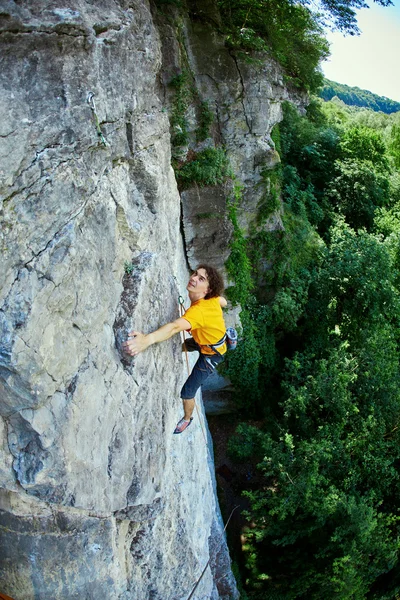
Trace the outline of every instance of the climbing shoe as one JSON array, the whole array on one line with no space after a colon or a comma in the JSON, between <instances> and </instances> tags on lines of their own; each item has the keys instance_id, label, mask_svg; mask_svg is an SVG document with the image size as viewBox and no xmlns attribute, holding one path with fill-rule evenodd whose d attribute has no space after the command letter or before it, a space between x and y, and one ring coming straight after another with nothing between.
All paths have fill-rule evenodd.
<instances>
[{"instance_id":1,"label":"climbing shoe","mask_svg":"<svg viewBox=\"0 0 400 600\"><path fill-rule=\"evenodd\" d=\"M178 423L173 433L174 434L179 434L183 432L191 423L193 419L194 418L190 418L190 421L185 421L183 417Z\"/></svg>"}]
</instances>

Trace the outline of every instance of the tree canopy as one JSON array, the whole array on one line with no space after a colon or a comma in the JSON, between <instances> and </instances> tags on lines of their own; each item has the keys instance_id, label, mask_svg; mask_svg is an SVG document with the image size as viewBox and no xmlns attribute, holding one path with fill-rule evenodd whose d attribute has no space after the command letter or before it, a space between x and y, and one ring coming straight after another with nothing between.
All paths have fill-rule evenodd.
<instances>
[{"instance_id":1,"label":"tree canopy","mask_svg":"<svg viewBox=\"0 0 400 600\"><path fill-rule=\"evenodd\" d=\"M284 231L267 231L265 213L247 240L241 239L240 253L246 252L249 263L246 267L254 282L241 297L244 341L228 361L227 370L235 384L242 421L229 445L232 458L253 465L257 474L243 485L248 502L248 528L243 532L246 567L242 573L245 583L244 598L286 600L301 598L313 600L394 600L400 592L400 568L399 559L400 513L398 507L400 481L400 175L397 170L397 117L352 109L316 100L303 118L289 104L284 107L284 119L272 135L283 162L269 177L270 188L276 185L282 194Z\"/></svg>"}]
</instances>

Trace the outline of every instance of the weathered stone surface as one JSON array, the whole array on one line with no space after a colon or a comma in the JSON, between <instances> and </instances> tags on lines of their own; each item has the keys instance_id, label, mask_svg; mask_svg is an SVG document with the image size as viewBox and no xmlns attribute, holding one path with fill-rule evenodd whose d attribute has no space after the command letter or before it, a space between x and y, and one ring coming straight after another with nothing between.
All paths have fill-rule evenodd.
<instances>
[{"instance_id":1,"label":"weathered stone surface","mask_svg":"<svg viewBox=\"0 0 400 600\"><path fill-rule=\"evenodd\" d=\"M170 162L169 122L159 95L160 41L147 0L53 0L29 0L22 4L9 0L2 3L0 18L0 153L1 235L0 304L0 496L2 544L0 559L2 590L17 600L99 599L170 600L187 598L209 555L209 540L216 517L217 503L199 417L184 437L170 435L182 411L179 391L186 375L178 338L153 347L133 361L122 354L121 343L130 329L148 332L178 316L178 296L186 288L186 263L180 230L180 200ZM207 572L194 598L227 598L217 591L214 574ZM94 92L96 114L87 102L89 92ZM230 597L237 598L235 583L230 575ZM107 145L98 137L96 118Z\"/></svg>"},{"instance_id":2,"label":"weathered stone surface","mask_svg":"<svg viewBox=\"0 0 400 600\"><path fill-rule=\"evenodd\" d=\"M191 104L185 114L189 131L189 145L176 149L180 161L190 157L188 151L198 151L208 146L223 145L242 191L243 199L238 211L239 224L246 233L254 222L268 187L268 171L278 164L280 159L271 137L272 128L282 119L281 103L289 99L300 107L306 106L307 100L305 95L287 87L284 82L282 69L277 62L264 54L252 57L251 62L237 55L225 46L224 37L219 34L215 25L220 19L214 1L187 0L190 18L174 15L180 24L180 44L171 44L170 40L175 36L172 24L162 22L160 27L163 44L163 80L166 85L177 72L189 71L198 92L198 100L207 102L215 117L208 141L197 143L194 131L197 125L194 115L194 108ZM195 185L181 193L184 223L184 232L189 263L192 269L204 254L219 265L223 265L228 255L231 227L227 213L227 199L231 196L232 186L199 187ZM268 230L283 229L279 211L269 219L265 226ZM175 94L167 91L167 100L173 104Z\"/></svg>"},{"instance_id":3,"label":"weathered stone surface","mask_svg":"<svg viewBox=\"0 0 400 600\"><path fill-rule=\"evenodd\" d=\"M307 101L301 94L297 95L284 84L282 69L274 60L263 55L253 57L253 61L247 61L231 52L224 46L224 40L209 23L194 20L186 22L186 48L195 80L202 98L206 100L214 107L219 137L226 148L233 170L243 187L243 200L239 214L240 224L246 231L257 215L257 207L263 195L262 171L276 165L280 161L271 137L272 128L282 119L281 103L289 99L301 105Z\"/></svg>"},{"instance_id":4,"label":"weathered stone surface","mask_svg":"<svg viewBox=\"0 0 400 600\"><path fill-rule=\"evenodd\" d=\"M229 255L229 243L232 237L233 227L232 223L228 217L226 207L226 199L231 188L223 185L203 188L195 187L181 192L183 221L186 251L189 264L192 269L202 262L211 264L223 271L225 263Z\"/></svg>"},{"instance_id":5,"label":"weathered stone surface","mask_svg":"<svg viewBox=\"0 0 400 600\"><path fill-rule=\"evenodd\" d=\"M102 597L105 589L120 590L124 581L118 579L119 572L113 548L114 524L110 519L93 518L89 516L58 511L45 516L26 515L14 514L8 511L0 511L0 525L2 532L2 543L0 551L0 579L4 588L17 599L41 597L45 600L55 598L91 598ZM60 557L68 557L68 561L60 560ZM31 572L31 578L26 577L27 572ZM75 578L71 586L71 577Z\"/></svg>"}]
</instances>

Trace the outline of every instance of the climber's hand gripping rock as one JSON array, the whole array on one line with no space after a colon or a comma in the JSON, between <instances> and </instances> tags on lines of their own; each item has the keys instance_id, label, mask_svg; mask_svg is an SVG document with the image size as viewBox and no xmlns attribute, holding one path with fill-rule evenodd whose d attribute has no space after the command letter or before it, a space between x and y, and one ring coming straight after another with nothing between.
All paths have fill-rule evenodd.
<instances>
[{"instance_id":1,"label":"climber's hand gripping rock","mask_svg":"<svg viewBox=\"0 0 400 600\"><path fill-rule=\"evenodd\" d=\"M183 330L189 330L191 327L190 323L184 318L180 318L172 322L164 325L152 333L146 335L140 332L135 331L131 331L128 336L128 340L123 343L123 348L126 353L132 356L135 356L147 349L150 345L164 341Z\"/></svg>"}]
</instances>

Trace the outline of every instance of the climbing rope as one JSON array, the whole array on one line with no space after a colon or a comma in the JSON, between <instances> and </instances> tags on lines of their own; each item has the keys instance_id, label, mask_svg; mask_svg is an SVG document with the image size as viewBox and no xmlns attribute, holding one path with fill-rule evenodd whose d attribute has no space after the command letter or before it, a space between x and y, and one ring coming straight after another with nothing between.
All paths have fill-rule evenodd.
<instances>
[{"instance_id":1,"label":"climbing rope","mask_svg":"<svg viewBox=\"0 0 400 600\"><path fill-rule=\"evenodd\" d=\"M192 597L198 586L210 563L210 558L209 558L201 574L187 600L191 600ZM224 534L233 514L233 512L240 506L236 505L231 512L223 531Z\"/></svg>"},{"instance_id":2,"label":"climbing rope","mask_svg":"<svg viewBox=\"0 0 400 600\"><path fill-rule=\"evenodd\" d=\"M105 138L101 130L100 125L99 119L97 114L96 109L94 98L95 94L93 92L89 92L87 98L87 102L89 106L92 111L96 127L97 134L100 139L101 142L105 147L108 146L107 140Z\"/></svg>"},{"instance_id":3,"label":"climbing rope","mask_svg":"<svg viewBox=\"0 0 400 600\"><path fill-rule=\"evenodd\" d=\"M185 330L183 330L183 344L185 351L186 362L187 366L188 376L189 376L191 371L189 364L188 351L186 345L186 341ZM199 421L202 432L207 449L208 448L208 444L206 435L203 427L202 422L198 408L194 398L195 403L195 407ZM183 297L179 294L178 300L180 317L183 317L185 312L184 301Z\"/></svg>"}]
</instances>

